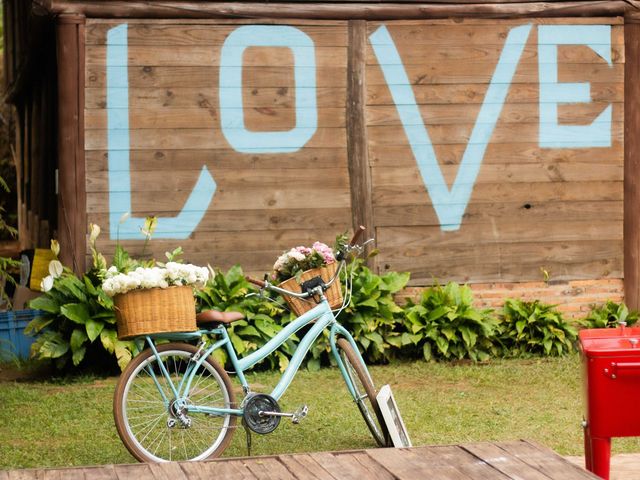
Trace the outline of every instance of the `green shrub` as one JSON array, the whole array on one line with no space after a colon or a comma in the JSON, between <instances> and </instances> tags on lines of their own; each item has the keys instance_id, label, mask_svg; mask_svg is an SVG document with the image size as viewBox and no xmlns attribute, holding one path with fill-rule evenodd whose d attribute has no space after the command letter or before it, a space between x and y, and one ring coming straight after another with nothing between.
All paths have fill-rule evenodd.
<instances>
[{"instance_id":1,"label":"green shrub","mask_svg":"<svg viewBox=\"0 0 640 480\"><path fill-rule=\"evenodd\" d=\"M5 303L11 308L11 300L6 293L6 285L10 284L15 286L16 282L11 273L20 267L20 262L11 258L0 256L0 304ZM0 238L16 238L18 233L15 228L7 223L4 217L4 207L0 203ZM11 192L8 185L1 175L0 178L0 190L4 190L5 194Z\"/></svg>"},{"instance_id":2,"label":"green shrub","mask_svg":"<svg viewBox=\"0 0 640 480\"><path fill-rule=\"evenodd\" d=\"M426 360L451 360L467 358L476 361L484 361L497 354L498 350L494 342L498 322L489 310L480 310L473 307L473 295L471 289L466 285L461 286L453 281L444 286L436 285L424 291L418 304L409 303L406 310L406 331L402 335L402 344L409 348L412 343L415 356L421 356Z\"/></svg>"},{"instance_id":3,"label":"green shrub","mask_svg":"<svg viewBox=\"0 0 640 480\"><path fill-rule=\"evenodd\" d=\"M617 303L610 300L601 305L592 305L590 311L584 319L578 321L578 323L585 328L614 328L618 326L620 322L626 322L628 327L633 325L638 321L638 311L629 311L627 307L624 303Z\"/></svg>"},{"instance_id":4,"label":"green shrub","mask_svg":"<svg viewBox=\"0 0 640 480\"><path fill-rule=\"evenodd\" d=\"M525 357L538 355L543 356L561 356L573 351L575 342L577 338L577 332L563 318L553 305L544 304L538 300L526 301L515 299L507 299L504 305L500 327L501 333L499 338L503 348L504 355L511 357Z\"/></svg>"},{"instance_id":5,"label":"green shrub","mask_svg":"<svg viewBox=\"0 0 640 480\"><path fill-rule=\"evenodd\" d=\"M227 329L231 340L238 355L243 356L251 353L264 345L279 332L288 321L288 317L281 301L273 301L267 297L258 296L255 289L246 279L240 266L236 265L230 269L226 274L218 271L211 276L204 288L195 292L198 310L202 311L214 309L220 311L232 311L239 312L245 315L246 319L233 322ZM277 367L281 370L285 369L294 350L296 337L294 336L287 341L277 352L266 359L268 368L273 369ZM225 349L218 349L214 355L224 364L228 361ZM246 296L251 293L255 295Z\"/></svg>"},{"instance_id":6,"label":"green shrub","mask_svg":"<svg viewBox=\"0 0 640 480\"><path fill-rule=\"evenodd\" d=\"M100 287L101 281L91 274L84 275L81 280L65 266L62 273L54 279L52 288L30 302L30 307L45 312L40 316L36 317L26 326L25 333L38 336L31 347L32 357L53 360L58 368L64 368L70 363L75 366L79 366L89 351L104 350L115 357L119 366L123 370L137 350L133 341L121 341L117 339L116 323L113 302Z\"/></svg>"},{"instance_id":7,"label":"green shrub","mask_svg":"<svg viewBox=\"0 0 640 480\"><path fill-rule=\"evenodd\" d=\"M405 287L409 280L410 274L406 272L402 273L390 272L383 275L374 274L361 260L356 260L345 274L350 274L350 268L354 268L353 277L353 286L349 303L339 317L340 323L351 332L357 343L361 345L365 361L372 363L388 362L394 355L396 350L401 347L402 343L401 329L404 318L404 310L394 301L394 295Z\"/></svg>"}]
</instances>

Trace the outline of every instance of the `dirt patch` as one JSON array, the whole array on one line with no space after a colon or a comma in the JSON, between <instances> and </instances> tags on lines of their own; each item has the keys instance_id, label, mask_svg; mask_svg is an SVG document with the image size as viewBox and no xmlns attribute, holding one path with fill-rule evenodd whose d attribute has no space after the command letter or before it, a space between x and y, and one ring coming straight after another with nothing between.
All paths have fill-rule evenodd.
<instances>
[{"instance_id":1,"label":"dirt patch","mask_svg":"<svg viewBox=\"0 0 640 480\"><path fill-rule=\"evenodd\" d=\"M0 382L35 381L50 378L52 373L51 367L43 365L18 366L12 363L4 363L0 365Z\"/></svg>"}]
</instances>

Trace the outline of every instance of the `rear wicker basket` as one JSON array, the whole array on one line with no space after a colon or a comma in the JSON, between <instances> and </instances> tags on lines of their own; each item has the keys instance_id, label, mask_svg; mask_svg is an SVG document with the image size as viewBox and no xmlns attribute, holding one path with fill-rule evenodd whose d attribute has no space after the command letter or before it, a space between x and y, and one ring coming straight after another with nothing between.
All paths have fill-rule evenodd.
<instances>
[{"instance_id":1,"label":"rear wicker basket","mask_svg":"<svg viewBox=\"0 0 640 480\"><path fill-rule=\"evenodd\" d=\"M175 286L164 289L158 288L133 290L124 294L119 294L114 298L117 321L118 338L122 340L146 334L195 331L197 329L195 317L195 301L191 286Z\"/></svg>"},{"instance_id":2,"label":"rear wicker basket","mask_svg":"<svg viewBox=\"0 0 640 480\"><path fill-rule=\"evenodd\" d=\"M320 276L326 282L330 281L336 273L338 264L339 263L335 262L319 268L308 270L302 273L299 284L297 278L291 278L279 284L279 287L301 294L301 289L300 284L315 277ZM299 316L316 306L316 302L312 299L301 299L285 295L283 296L294 313ZM342 292L339 277L335 281L325 293L330 306L334 309L340 307L343 302Z\"/></svg>"}]
</instances>

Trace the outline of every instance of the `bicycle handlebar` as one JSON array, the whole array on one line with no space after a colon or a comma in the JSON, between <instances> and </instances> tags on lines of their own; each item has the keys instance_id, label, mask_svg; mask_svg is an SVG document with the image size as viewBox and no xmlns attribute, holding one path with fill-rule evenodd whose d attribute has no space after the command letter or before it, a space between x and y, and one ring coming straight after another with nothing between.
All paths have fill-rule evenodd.
<instances>
[{"instance_id":1,"label":"bicycle handlebar","mask_svg":"<svg viewBox=\"0 0 640 480\"><path fill-rule=\"evenodd\" d=\"M262 289L266 288L277 292L278 293L292 296L300 298L308 298L311 293L298 293L283 289L272 284L270 282L256 279L249 276L245 276L246 280ZM354 247L366 229L365 227L361 225L354 234L348 245L350 247ZM340 264L333 278L326 284L324 288L328 288L336 279L339 275L346 260L341 259Z\"/></svg>"},{"instance_id":2,"label":"bicycle handlebar","mask_svg":"<svg viewBox=\"0 0 640 480\"><path fill-rule=\"evenodd\" d=\"M355 246L357 242L366 229L364 226L360 225L354 234L354 235L349 243L349 246Z\"/></svg>"},{"instance_id":3,"label":"bicycle handlebar","mask_svg":"<svg viewBox=\"0 0 640 480\"><path fill-rule=\"evenodd\" d=\"M245 279L249 282L260 287L261 288L265 288L266 286L266 282L247 276L245 276Z\"/></svg>"}]
</instances>

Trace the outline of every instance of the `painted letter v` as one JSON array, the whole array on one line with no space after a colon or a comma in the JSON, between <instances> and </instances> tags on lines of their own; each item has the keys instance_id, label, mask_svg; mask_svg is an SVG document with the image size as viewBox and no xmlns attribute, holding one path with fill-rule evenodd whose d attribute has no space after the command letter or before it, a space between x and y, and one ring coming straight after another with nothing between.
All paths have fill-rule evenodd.
<instances>
[{"instance_id":1,"label":"painted letter v","mask_svg":"<svg viewBox=\"0 0 640 480\"><path fill-rule=\"evenodd\" d=\"M442 230L447 231L454 231L460 228L463 216L470 199L488 143L492 135L503 106L516 69L531 29L530 24L511 29L493 75L467 145L454 182L450 191L447 185L437 160L434 149L419 109L408 77L397 49L386 27L382 26L370 35L370 41L389 88L424 183L431 199Z\"/></svg>"}]
</instances>

